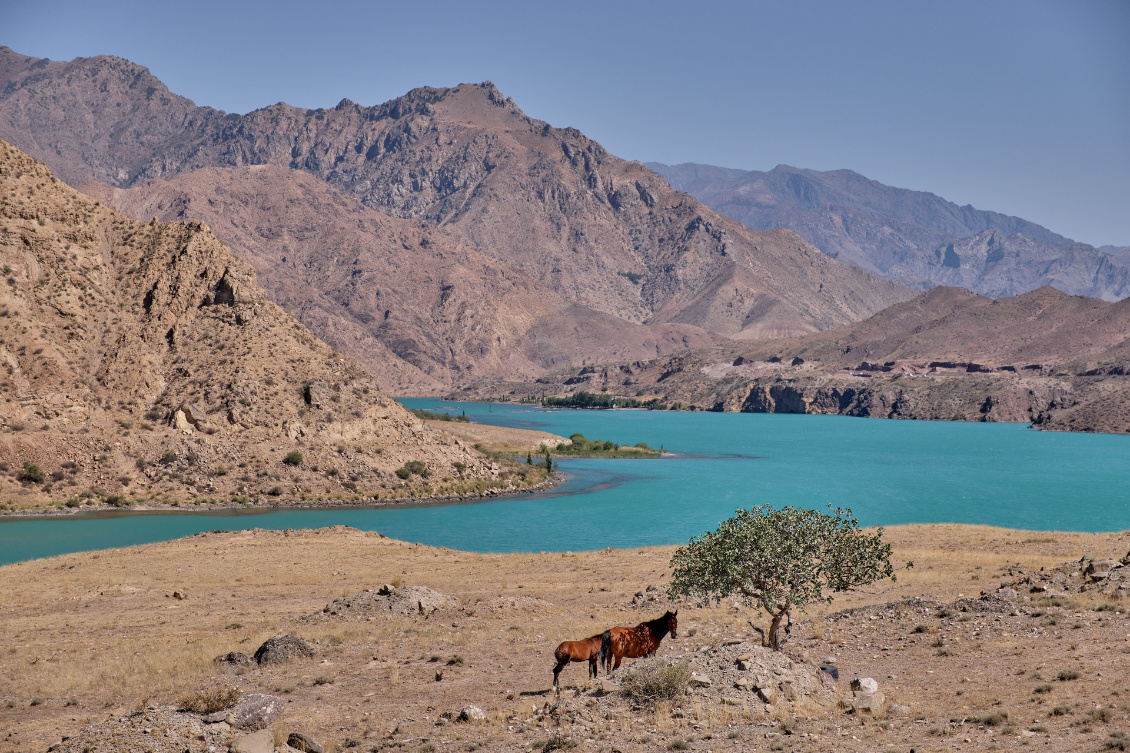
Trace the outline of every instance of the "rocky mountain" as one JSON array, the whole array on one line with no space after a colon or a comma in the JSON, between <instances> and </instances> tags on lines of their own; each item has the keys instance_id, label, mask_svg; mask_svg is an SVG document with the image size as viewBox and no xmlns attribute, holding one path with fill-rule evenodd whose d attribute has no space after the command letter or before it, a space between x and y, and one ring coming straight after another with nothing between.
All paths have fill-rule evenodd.
<instances>
[{"instance_id":1,"label":"rocky mountain","mask_svg":"<svg viewBox=\"0 0 1130 753\"><path fill-rule=\"evenodd\" d=\"M249 265L237 259L201 222L138 223L59 182L44 165L0 141L0 260L5 281L0 288L0 394L0 500L22 507L39 499L88 503L290 500L454 493L463 485L507 484L487 460L450 438L436 434L380 391L371 375L350 359L337 354L266 297ZM421 472L403 481L393 471L414 460L433 479L428 487Z\"/></svg>"},{"instance_id":2,"label":"rocky mountain","mask_svg":"<svg viewBox=\"0 0 1130 753\"><path fill-rule=\"evenodd\" d=\"M710 343L714 338L703 329L687 324L635 324L567 301L556 291L427 222L394 218L369 208L307 173L269 165L238 168L204 168L166 180L155 180L131 189L113 189L98 183L81 184L82 189L132 217L173 221L191 217L206 222L215 234L253 267L270 296L334 347L350 354L396 394L437 394L460 382L489 377L533 378L568 365L651 358Z\"/></svg>"},{"instance_id":3,"label":"rocky mountain","mask_svg":"<svg viewBox=\"0 0 1130 753\"><path fill-rule=\"evenodd\" d=\"M0 48L0 135L53 165L71 182L94 180L119 188L135 187L158 178L169 179L203 168L266 165L307 172L372 209L442 228L448 237L504 264L550 290L582 315L591 310L630 324L680 324L727 336L766 337L813 331L858 320L911 295L910 291L851 266L838 265L790 231L757 232L711 211L640 164L620 160L574 129L559 129L529 117L488 82L448 88L421 88L379 106L366 107L344 100L332 109L306 110L281 103L244 115L221 113L173 95L144 68L113 57L79 58L67 63L37 60ZM557 323L562 329L581 330L588 325L568 316Z\"/></svg>"},{"instance_id":4,"label":"rocky mountain","mask_svg":"<svg viewBox=\"0 0 1130 753\"><path fill-rule=\"evenodd\" d=\"M824 172L781 165L768 172L736 170L690 163L672 166L648 162L677 189L686 191L717 211L755 229L791 228L830 256L922 290L939 284L963 287L991 297L1014 296L1048 284L1070 294L1117 300L1130 295L1130 263L1124 250L1077 243L1020 218L958 205L930 193L889 187L846 169Z\"/></svg>"},{"instance_id":5,"label":"rocky mountain","mask_svg":"<svg viewBox=\"0 0 1130 753\"><path fill-rule=\"evenodd\" d=\"M1048 286L1017 296L994 300L963 289L938 286L859 323L799 337L752 344L726 341L697 350L647 362L615 364L582 372L565 372L532 384L491 384L478 387L487 394L538 395L607 389L609 393L706 410L762 412L823 413L894 418L1031 422L1044 429L1130 433L1130 299L1117 302L1067 295Z\"/></svg>"}]
</instances>

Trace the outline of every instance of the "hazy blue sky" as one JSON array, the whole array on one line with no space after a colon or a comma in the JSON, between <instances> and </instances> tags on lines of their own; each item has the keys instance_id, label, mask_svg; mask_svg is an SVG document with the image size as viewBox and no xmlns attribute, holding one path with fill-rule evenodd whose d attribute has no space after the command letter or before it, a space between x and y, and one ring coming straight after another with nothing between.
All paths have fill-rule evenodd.
<instances>
[{"instance_id":1,"label":"hazy blue sky","mask_svg":"<svg viewBox=\"0 0 1130 753\"><path fill-rule=\"evenodd\" d=\"M1043 2L699 2L393 2L176 2L0 0L0 43L26 54L62 60L106 52L146 65L174 91L206 105L241 113L282 100L303 107L334 106L343 96L365 105L380 103L417 86L492 80L530 115L558 126L575 126L624 158L675 163L689 161L765 171L780 163L817 169L849 168L887 184L930 191L960 203L1022 216L1091 244L1130 244L1130 3L1126 0Z\"/></svg>"}]
</instances>

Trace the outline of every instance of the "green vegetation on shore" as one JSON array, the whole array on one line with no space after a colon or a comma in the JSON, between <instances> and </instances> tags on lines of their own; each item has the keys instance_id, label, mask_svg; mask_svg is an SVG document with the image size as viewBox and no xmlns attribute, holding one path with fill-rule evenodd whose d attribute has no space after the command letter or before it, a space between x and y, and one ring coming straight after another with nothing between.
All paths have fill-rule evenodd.
<instances>
[{"instance_id":1,"label":"green vegetation on shore","mask_svg":"<svg viewBox=\"0 0 1130 753\"><path fill-rule=\"evenodd\" d=\"M604 393L592 393L584 391L579 391L572 395L560 397L542 397L540 403L546 407L594 409L631 408L651 410L678 410L683 409L681 403L674 403L669 406L658 398L644 400L628 397L619 397Z\"/></svg>"},{"instance_id":2,"label":"green vegetation on shore","mask_svg":"<svg viewBox=\"0 0 1130 753\"><path fill-rule=\"evenodd\" d=\"M570 434L570 444L560 443L552 450L558 455L569 457L598 458L658 458L662 456L663 449L657 450L642 442L632 446L620 445L614 442L596 439L589 440L581 433Z\"/></svg>"},{"instance_id":3,"label":"green vegetation on shore","mask_svg":"<svg viewBox=\"0 0 1130 753\"><path fill-rule=\"evenodd\" d=\"M464 414L458 416L454 416L448 413L437 413L421 409L409 408L409 411L418 418L425 420L431 420L449 422L457 422L470 423L470 419Z\"/></svg>"}]
</instances>

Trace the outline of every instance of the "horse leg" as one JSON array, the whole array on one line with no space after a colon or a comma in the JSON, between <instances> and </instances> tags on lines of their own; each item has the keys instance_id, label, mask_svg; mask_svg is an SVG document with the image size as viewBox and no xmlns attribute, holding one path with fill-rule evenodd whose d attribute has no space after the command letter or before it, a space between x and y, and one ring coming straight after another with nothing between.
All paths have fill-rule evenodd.
<instances>
[{"instance_id":1,"label":"horse leg","mask_svg":"<svg viewBox=\"0 0 1130 753\"><path fill-rule=\"evenodd\" d=\"M559 674L564 666L569 663L569 658L565 657L564 659L558 658L557 663L553 671L553 685L554 689L558 688Z\"/></svg>"},{"instance_id":2,"label":"horse leg","mask_svg":"<svg viewBox=\"0 0 1130 753\"><path fill-rule=\"evenodd\" d=\"M598 676L598 655L592 655L589 659L589 674L590 678L595 680Z\"/></svg>"}]
</instances>

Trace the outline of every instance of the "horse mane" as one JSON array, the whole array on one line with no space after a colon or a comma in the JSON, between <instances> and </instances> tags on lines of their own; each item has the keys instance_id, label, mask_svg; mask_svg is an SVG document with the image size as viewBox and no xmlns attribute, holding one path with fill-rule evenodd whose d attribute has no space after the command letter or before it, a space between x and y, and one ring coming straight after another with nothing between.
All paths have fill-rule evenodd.
<instances>
[{"instance_id":1,"label":"horse mane","mask_svg":"<svg viewBox=\"0 0 1130 753\"><path fill-rule=\"evenodd\" d=\"M669 611L655 619L643 622L636 626L635 630L647 629L653 635L660 637L665 636L668 631L668 617L670 613Z\"/></svg>"}]
</instances>

